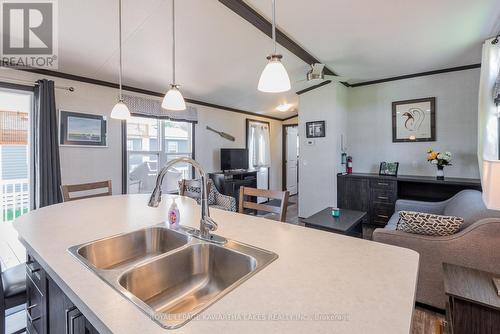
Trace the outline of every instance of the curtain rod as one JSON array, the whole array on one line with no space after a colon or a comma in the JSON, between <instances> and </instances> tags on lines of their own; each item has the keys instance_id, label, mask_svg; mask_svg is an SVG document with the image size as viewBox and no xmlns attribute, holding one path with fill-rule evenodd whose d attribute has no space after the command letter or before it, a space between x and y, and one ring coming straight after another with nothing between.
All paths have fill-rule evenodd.
<instances>
[{"instance_id":1,"label":"curtain rod","mask_svg":"<svg viewBox=\"0 0 500 334\"><path fill-rule=\"evenodd\" d=\"M25 83L33 85L37 85L37 83L29 80L26 80L14 78L3 76L0 75L0 79L5 80L15 81L21 83ZM63 86L55 85L55 88L58 89L66 90L72 92L76 91L75 90L75 88L71 86Z\"/></svg>"}]
</instances>

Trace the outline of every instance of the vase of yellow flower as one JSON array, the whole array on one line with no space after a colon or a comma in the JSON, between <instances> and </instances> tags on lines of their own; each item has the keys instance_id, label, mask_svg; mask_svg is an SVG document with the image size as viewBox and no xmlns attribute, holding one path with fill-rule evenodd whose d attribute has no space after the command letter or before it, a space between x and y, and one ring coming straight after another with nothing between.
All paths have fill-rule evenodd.
<instances>
[{"instance_id":1,"label":"vase of yellow flower","mask_svg":"<svg viewBox=\"0 0 500 334\"><path fill-rule=\"evenodd\" d=\"M436 175L438 180L444 180L444 167L447 166L451 166L452 156L451 152L446 152L442 153L438 151L434 151L431 147L427 152L427 161L431 163L432 164L437 166L437 171Z\"/></svg>"}]
</instances>

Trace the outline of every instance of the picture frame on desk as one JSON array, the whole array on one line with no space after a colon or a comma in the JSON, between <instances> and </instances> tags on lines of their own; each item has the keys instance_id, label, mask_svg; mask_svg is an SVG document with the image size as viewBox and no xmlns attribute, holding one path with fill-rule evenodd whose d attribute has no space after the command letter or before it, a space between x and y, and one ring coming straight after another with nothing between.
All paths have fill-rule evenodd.
<instances>
[{"instance_id":1,"label":"picture frame on desk","mask_svg":"<svg viewBox=\"0 0 500 334\"><path fill-rule=\"evenodd\" d=\"M398 175L399 163L400 162L381 162L380 164L379 171L379 175L384 176L392 176L396 177Z\"/></svg>"}]
</instances>

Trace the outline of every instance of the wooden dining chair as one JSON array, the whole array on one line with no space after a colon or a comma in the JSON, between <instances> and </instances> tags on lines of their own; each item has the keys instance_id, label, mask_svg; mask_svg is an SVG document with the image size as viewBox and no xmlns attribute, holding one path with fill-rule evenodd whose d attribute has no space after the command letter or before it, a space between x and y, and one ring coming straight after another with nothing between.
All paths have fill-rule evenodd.
<instances>
[{"instance_id":1,"label":"wooden dining chair","mask_svg":"<svg viewBox=\"0 0 500 334\"><path fill-rule=\"evenodd\" d=\"M104 196L108 196L112 195L112 183L110 179L106 181L97 182L91 183L80 184L66 185L61 185L61 190L64 202L82 199L89 198ZM71 196L71 194L77 192L93 192L87 195L78 196ZM108 190L95 193L95 190L106 189Z\"/></svg>"},{"instance_id":2,"label":"wooden dining chair","mask_svg":"<svg viewBox=\"0 0 500 334\"><path fill-rule=\"evenodd\" d=\"M239 213L244 213L244 209L250 209L272 213L279 215L279 221L284 222L286 221L286 213L288 204L289 192L287 191L278 191L245 187L241 186L239 192ZM261 197L271 199L276 199L281 200L280 206L274 206L267 204L261 203L261 204L251 201L247 201L247 196L256 197Z\"/></svg>"}]
</instances>

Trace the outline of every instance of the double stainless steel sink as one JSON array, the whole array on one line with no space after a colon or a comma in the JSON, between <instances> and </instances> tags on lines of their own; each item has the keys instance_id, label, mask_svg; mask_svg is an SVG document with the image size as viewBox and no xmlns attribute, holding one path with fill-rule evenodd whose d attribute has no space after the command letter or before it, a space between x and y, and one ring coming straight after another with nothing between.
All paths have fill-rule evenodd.
<instances>
[{"instance_id":1,"label":"double stainless steel sink","mask_svg":"<svg viewBox=\"0 0 500 334\"><path fill-rule=\"evenodd\" d=\"M137 306L163 327L170 329L181 327L195 316L241 284L273 261L279 257L275 253L231 240L223 245L214 244L191 237L187 228L181 227L172 229L163 224L71 247L68 251L106 282Z\"/></svg>"}]
</instances>

